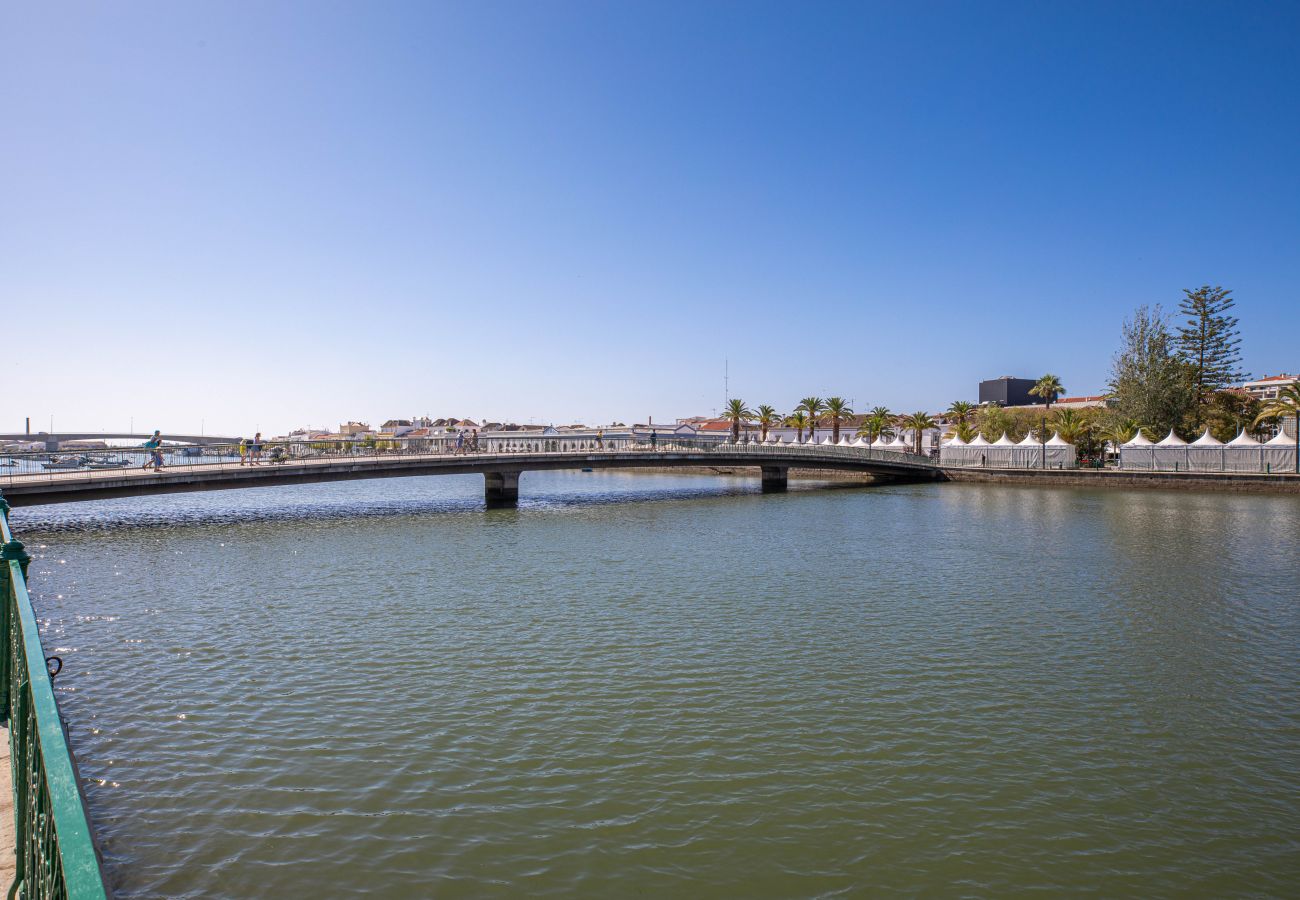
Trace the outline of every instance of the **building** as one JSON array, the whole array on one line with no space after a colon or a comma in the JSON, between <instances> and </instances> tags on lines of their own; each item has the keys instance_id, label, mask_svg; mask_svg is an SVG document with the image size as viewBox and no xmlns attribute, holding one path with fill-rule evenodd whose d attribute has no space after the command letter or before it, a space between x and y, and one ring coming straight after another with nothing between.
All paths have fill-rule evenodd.
<instances>
[{"instance_id":1,"label":"building","mask_svg":"<svg viewBox=\"0 0 1300 900\"><path fill-rule=\"evenodd\" d=\"M371 428L368 424L354 421L350 421L339 426L339 434L343 437L357 437L373 432Z\"/></svg>"},{"instance_id":2,"label":"building","mask_svg":"<svg viewBox=\"0 0 1300 900\"><path fill-rule=\"evenodd\" d=\"M1253 381L1249 381L1243 384L1242 388L1253 397L1261 401L1276 400L1281 389L1293 384L1300 382L1300 376L1292 374L1284 374L1268 376Z\"/></svg>"},{"instance_id":3,"label":"building","mask_svg":"<svg viewBox=\"0 0 1300 900\"><path fill-rule=\"evenodd\" d=\"M992 402L1004 406L1024 406L1039 403L1039 399L1029 394L1029 390L1034 387L1037 381L1030 379L1016 378L1012 376L1003 376L997 379L982 381L979 385L979 403L983 404Z\"/></svg>"},{"instance_id":4,"label":"building","mask_svg":"<svg viewBox=\"0 0 1300 900\"><path fill-rule=\"evenodd\" d=\"M1094 407L1104 407L1110 405L1112 401L1107 395L1090 395L1086 396L1060 397L1051 404L1051 409L1078 409ZM1046 408L1046 405L1034 397L1035 402L1027 405L1030 408Z\"/></svg>"}]
</instances>

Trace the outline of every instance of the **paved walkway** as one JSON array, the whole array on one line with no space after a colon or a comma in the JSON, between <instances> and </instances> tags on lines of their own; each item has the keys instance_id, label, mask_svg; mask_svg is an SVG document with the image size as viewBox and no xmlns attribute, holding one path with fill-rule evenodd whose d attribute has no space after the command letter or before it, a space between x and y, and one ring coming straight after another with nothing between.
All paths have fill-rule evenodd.
<instances>
[{"instance_id":1,"label":"paved walkway","mask_svg":"<svg viewBox=\"0 0 1300 900\"><path fill-rule=\"evenodd\" d=\"M10 753L9 732L7 728L0 727L0 891L7 892L15 877L16 867L15 849L16 845L16 836L13 801L12 776L10 762Z\"/></svg>"}]
</instances>

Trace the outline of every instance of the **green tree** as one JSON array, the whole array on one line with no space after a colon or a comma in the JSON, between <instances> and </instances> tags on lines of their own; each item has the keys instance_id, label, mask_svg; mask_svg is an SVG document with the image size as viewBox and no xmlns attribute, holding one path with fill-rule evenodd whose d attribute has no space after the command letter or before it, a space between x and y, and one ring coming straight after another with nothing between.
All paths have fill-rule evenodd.
<instances>
[{"instance_id":1,"label":"green tree","mask_svg":"<svg viewBox=\"0 0 1300 900\"><path fill-rule=\"evenodd\" d=\"M945 417L950 421L955 423L962 424L968 423L974 414L976 409L975 405L967 401L954 401L945 413Z\"/></svg>"},{"instance_id":2,"label":"green tree","mask_svg":"<svg viewBox=\"0 0 1300 900\"><path fill-rule=\"evenodd\" d=\"M796 409L804 411L808 418L809 438L810 442L814 440L816 427L819 418L826 408L825 401L818 397L812 396L801 400Z\"/></svg>"},{"instance_id":3,"label":"green tree","mask_svg":"<svg viewBox=\"0 0 1300 900\"><path fill-rule=\"evenodd\" d=\"M1235 304L1230 291L1218 286L1205 285L1195 291L1184 289L1184 298L1180 301L1179 310L1186 318L1186 323L1178 327L1175 343L1177 353L1190 368L1193 389L1192 410L1194 424L1199 428L1203 415L1202 407L1208 395L1243 379L1245 375L1241 370L1240 335L1237 327L1238 319L1229 314Z\"/></svg>"},{"instance_id":4,"label":"green tree","mask_svg":"<svg viewBox=\"0 0 1300 900\"><path fill-rule=\"evenodd\" d=\"M1121 445L1133 439L1142 428L1136 420L1129 418L1116 418L1102 428L1099 435L1103 440L1108 441L1115 445L1116 449Z\"/></svg>"},{"instance_id":5,"label":"green tree","mask_svg":"<svg viewBox=\"0 0 1300 900\"><path fill-rule=\"evenodd\" d=\"M734 398L728 401L724 414L724 418L731 423L732 441L738 441L742 423L752 420L755 413L747 407L742 399Z\"/></svg>"},{"instance_id":6,"label":"green tree","mask_svg":"<svg viewBox=\"0 0 1300 900\"><path fill-rule=\"evenodd\" d=\"M845 399L838 397L831 397L825 401L825 411L832 418L833 442L838 444L841 424L844 417L852 415L853 411Z\"/></svg>"},{"instance_id":7,"label":"green tree","mask_svg":"<svg viewBox=\"0 0 1300 900\"><path fill-rule=\"evenodd\" d=\"M1262 408L1261 401L1241 390L1225 390L1216 392L1207 396L1204 408L1203 422L1215 438L1222 441L1229 441L1243 429L1249 428L1253 430Z\"/></svg>"},{"instance_id":8,"label":"green tree","mask_svg":"<svg viewBox=\"0 0 1300 900\"><path fill-rule=\"evenodd\" d=\"M803 443L803 435L804 429L808 427L809 421L807 414L801 410L797 410L786 418L785 423L787 427L795 427L797 430L797 439L799 443Z\"/></svg>"},{"instance_id":9,"label":"green tree","mask_svg":"<svg viewBox=\"0 0 1300 900\"><path fill-rule=\"evenodd\" d=\"M956 421L950 433L951 437L958 439L967 444L976 437L979 433L978 429L971 422L965 421Z\"/></svg>"},{"instance_id":10,"label":"green tree","mask_svg":"<svg viewBox=\"0 0 1300 900\"><path fill-rule=\"evenodd\" d=\"M761 435L760 440L766 441L769 429L777 425L781 419L775 408L769 405L760 405L754 415L755 420L760 427L761 431Z\"/></svg>"},{"instance_id":11,"label":"green tree","mask_svg":"<svg viewBox=\"0 0 1300 900\"><path fill-rule=\"evenodd\" d=\"M913 431L913 438L914 452L919 455L922 451L922 437L925 430L937 427L935 419L925 412L916 412L900 418L899 423L902 427Z\"/></svg>"},{"instance_id":12,"label":"green tree","mask_svg":"<svg viewBox=\"0 0 1300 900\"><path fill-rule=\"evenodd\" d=\"M1140 307L1123 325L1121 347L1113 358L1109 384L1110 392L1115 399L1114 414L1121 419L1132 419L1155 432L1166 434L1171 429L1182 424L1191 407L1193 399L1189 366L1178 356L1162 310L1158 307Z\"/></svg>"},{"instance_id":13,"label":"green tree","mask_svg":"<svg viewBox=\"0 0 1300 900\"><path fill-rule=\"evenodd\" d=\"M1296 463L1296 473L1300 475L1300 386L1294 383L1281 389L1277 398L1263 402L1259 413L1255 421L1256 425L1269 420L1277 420L1283 428L1287 417L1291 419L1295 429Z\"/></svg>"},{"instance_id":14,"label":"green tree","mask_svg":"<svg viewBox=\"0 0 1300 900\"><path fill-rule=\"evenodd\" d=\"M1093 429L1093 424L1081 411L1073 409L1058 409L1052 418L1051 427L1066 441L1077 446L1086 441Z\"/></svg>"},{"instance_id":15,"label":"green tree","mask_svg":"<svg viewBox=\"0 0 1300 900\"><path fill-rule=\"evenodd\" d=\"M1052 374L1046 374L1039 379L1029 391L1030 394L1040 397L1045 402L1045 410L1050 412L1050 406L1065 390L1057 376Z\"/></svg>"},{"instance_id":16,"label":"green tree","mask_svg":"<svg viewBox=\"0 0 1300 900\"><path fill-rule=\"evenodd\" d=\"M893 438L895 434L894 425L894 417L886 407L876 407L866 417L857 429L857 436L867 438L869 445L873 445L878 440L884 438Z\"/></svg>"}]
</instances>

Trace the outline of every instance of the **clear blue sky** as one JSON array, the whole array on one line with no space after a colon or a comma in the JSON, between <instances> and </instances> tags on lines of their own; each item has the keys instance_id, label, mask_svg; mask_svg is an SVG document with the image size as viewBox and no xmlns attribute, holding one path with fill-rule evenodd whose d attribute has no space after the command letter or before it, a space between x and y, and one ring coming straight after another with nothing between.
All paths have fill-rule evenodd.
<instances>
[{"instance_id":1,"label":"clear blue sky","mask_svg":"<svg viewBox=\"0 0 1300 900\"><path fill-rule=\"evenodd\" d=\"M4 331L0 430L34 426L185 429L232 433L421 414L595 422L708 414L722 405L724 358L729 358L732 395L786 409L811 392L912 411L974 398L980 378L1056 372L1072 394L1101 390L1124 316L1141 303L1176 305L1182 288L1219 283L1236 291L1247 367L1255 375L1300 368L1300 3L346 3L178 3L8 4L0 18L0 286Z\"/></svg>"}]
</instances>

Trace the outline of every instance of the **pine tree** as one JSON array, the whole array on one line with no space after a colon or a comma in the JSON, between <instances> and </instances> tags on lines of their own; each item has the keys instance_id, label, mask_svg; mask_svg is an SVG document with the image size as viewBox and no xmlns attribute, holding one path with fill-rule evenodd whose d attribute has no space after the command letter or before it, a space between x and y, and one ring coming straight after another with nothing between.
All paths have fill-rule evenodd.
<instances>
[{"instance_id":1,"label":"pine tree","mask_svg":"<svg viewBox=\"0 0 1300 900\"><path fill-rule=\"evenodd\" d=\"M1187 317L1187 323L1177 329L1176 345L1179 355L1189 366L1192 374L1194 395L1193 415L1197 426L1201 425L1203 405L1210 394L1246 378L1241 368L1240 338L1237 318L1228 314L1235 303L1230 291L1218 286L1205 285L1195 291L1184 289L1185 296L1180 303L1180 312Z\"/></svg>"}]
</instances>

